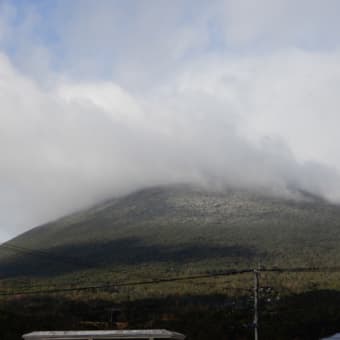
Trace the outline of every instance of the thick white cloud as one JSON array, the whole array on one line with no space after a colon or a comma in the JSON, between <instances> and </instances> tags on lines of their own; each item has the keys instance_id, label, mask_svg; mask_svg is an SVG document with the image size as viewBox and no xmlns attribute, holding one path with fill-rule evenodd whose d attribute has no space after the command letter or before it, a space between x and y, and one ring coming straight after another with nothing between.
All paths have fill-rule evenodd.
<instances>
[{"instance_id":1,"label":"thick white cloud","mask_svg":"<svg viewBox=\"0 0 340 340\"><path fill-rule=\"evenodd\" d=\"M204 1L132 2L120 1L60 1L41 5L34 2L19 6L9 0L0 3L0 240L12 236L33 226L107 198L146 186L182 182L197 182L209 185L233 185L267 190L285 195L293 188L306 190L336 202L340 201L340 138L338 134L340 100L338 94L340 84L339 19L340 4L337 0L321 1L252 0Z\"/></svg>"},{"instance_id":2,"label":"thick white cloud","mask_svg":"<svg viewBox=\"0 0 340 340\"><path fill-rule=\"evenodd\" d=\"M335 201L340 199L339 154L340 137L335 133L339 122L337 111L340 103L337 94L340 83L340 66L338 54L328 55L309 53L292 50L265 58L230 59L217 57L203 58L165 82L141 95L129 93L117 84L108 81L76 82L60 77L53 88L45 89L16 70L5 55L0 56L0 100L1 104L0 123L0 199L1 211L0 224L7 234L13 235L30 227L109 197L147 186L181 182L193 182L216 185L230 185L269 190L286 195L292 188L303 189Z\"/></svg>"},{"instance_id":3,"label":"thick white cloud","mask_svg":"<svg viewBox=\"0 0 340 340\"><path fill-rule=\"evenodd\" d=\"M340 99L336 92L340 82L340 53L336 51L332 53L308 52L296 49L290 49L277 52L268 56L239 58L217 57L205 59L188 67L180 79L180 88L198 93L203 92L224 100L236 110L242 119L238 126L242 131L244 135L253 140L267 136L275 136L283 139L300 160L307 160L314 159L340 168L338 133Z\"/></svg>"}]
</instances>

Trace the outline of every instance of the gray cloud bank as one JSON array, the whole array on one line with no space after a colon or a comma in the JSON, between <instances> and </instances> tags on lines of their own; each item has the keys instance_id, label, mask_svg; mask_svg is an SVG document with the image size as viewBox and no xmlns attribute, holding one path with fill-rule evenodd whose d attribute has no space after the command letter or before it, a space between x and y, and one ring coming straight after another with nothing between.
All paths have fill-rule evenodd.
<instances>
[{"instance_id":1,"label":"gray cloud bank","mask_svg":"<svg viewBox=\"0 0 340 340\"><path fill-rule=\"evenodd\" d=\"M0 160L0 200L1 212L0 223L10 235L112 196L126 193L139 188L155 185L186 182L218 186L237 186L265 190L286 196L292 188L305 190L339 203L340 195L339 159L335 157L339 149L339 138L337 132L339 99L337 93L340 83L340 66L338 54L330 56L293 50L285 55L275 55L265 60L256 58L239 60L213 57L200 60L158 87L142 94L133 94L111 81L76 82L60 77L52 88L46 89L18 71L4 54L0 58ZM306 81L312 73L313 81Z\"/></svg>"}]
</instances>

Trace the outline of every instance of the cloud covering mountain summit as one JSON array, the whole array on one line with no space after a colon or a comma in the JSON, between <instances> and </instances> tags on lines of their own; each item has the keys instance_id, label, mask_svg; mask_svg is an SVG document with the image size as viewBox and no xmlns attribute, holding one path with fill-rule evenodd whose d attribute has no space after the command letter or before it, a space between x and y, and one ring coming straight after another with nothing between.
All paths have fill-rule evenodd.
<instances>
[{"instance_id":1,"label":"cloud covering mountain summit","mask_svg":"<svg viewBox=\"0 0 340 340\"><path fill-rule=\"evenodd\" d=\"M315 23L319 6L310 2L304 22L299 22L292 12L293 2L278 1L283 14L300 33L299 38L288 29L284 19L271 24L273 18L278 18L277 10L264 1L259 2L252 20L245 20L251 2L217 1L209 8L203 3L198 3L191 17L187 15L190 8L174 0L164 8L153 1L133 12L126 2L106 2L74 1L69 7L64 1L52 2L51 8L32 5L23 12L10 1L1 3L0 26L0 225L3 239L39 224L110 197L127 193L144 187L176 183L194 183L218 188L230 186L262 190L278 195L291 195L294 190L306 191L336 203L340 202L340 138L338 133L339 119L340 54L338 38L323 25L339 25L333 16L335 3L324 10L328 21ZM131 21L131 26L126 25L119 17Z\"/></svg>"}]
</instances>

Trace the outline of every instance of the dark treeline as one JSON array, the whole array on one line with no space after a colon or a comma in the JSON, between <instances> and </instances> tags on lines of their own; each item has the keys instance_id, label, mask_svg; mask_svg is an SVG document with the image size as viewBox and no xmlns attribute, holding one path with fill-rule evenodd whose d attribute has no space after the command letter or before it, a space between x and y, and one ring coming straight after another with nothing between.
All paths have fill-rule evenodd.
<instances>
[{"instance_id":1,"label":"dark treeline","mask_svg":"<svg viewBox=\"0 0 340 340\"><path fill-rule=\"evenodd\" d=\"M64 297L56 296L18 297L1 301L0 316L0 339L13 340L21 339L23 333L39 330L95 329L138 328L164 328L179 331L187 335L188 340L235 339L252 339L252 333L253 301L251 296L227 297L223 295L191 296L172 296L161 299L148 299L132 301L128 300L118 303L94 298L86 300L73 297ZM340 292L328 290L319 290L279 298L270 292L263 293L260 302L260 329L261 339L291 340L292 339L311 340L332 334L340 330Z\"/></svg>"}]
</instances>

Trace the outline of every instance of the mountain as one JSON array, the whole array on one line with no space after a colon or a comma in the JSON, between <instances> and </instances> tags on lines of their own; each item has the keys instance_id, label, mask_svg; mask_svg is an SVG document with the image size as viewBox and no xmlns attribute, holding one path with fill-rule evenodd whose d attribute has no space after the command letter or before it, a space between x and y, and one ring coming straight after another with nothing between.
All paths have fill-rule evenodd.
<instances>
[{"instance_id":1,"label":"mountain","mask_svg":"<svg viewBox=\"0 0 340 340\"><path fill-rule=\"evenodd\" d=\"M336 265L340 259L340 207L304 193L288 198L277 197L263 194L231 189L218 191L186 186L169 186L145 189L117 199L113 199L88 209L35 228L17 237L0 247L0 272L2 277L12 276L53 275L87 270L112 269L116 267L133 268L142 264L167 268L192 268L217 269L231 267L248 267L260 264L273 266Z\"/></svg>"}]
</instances>

